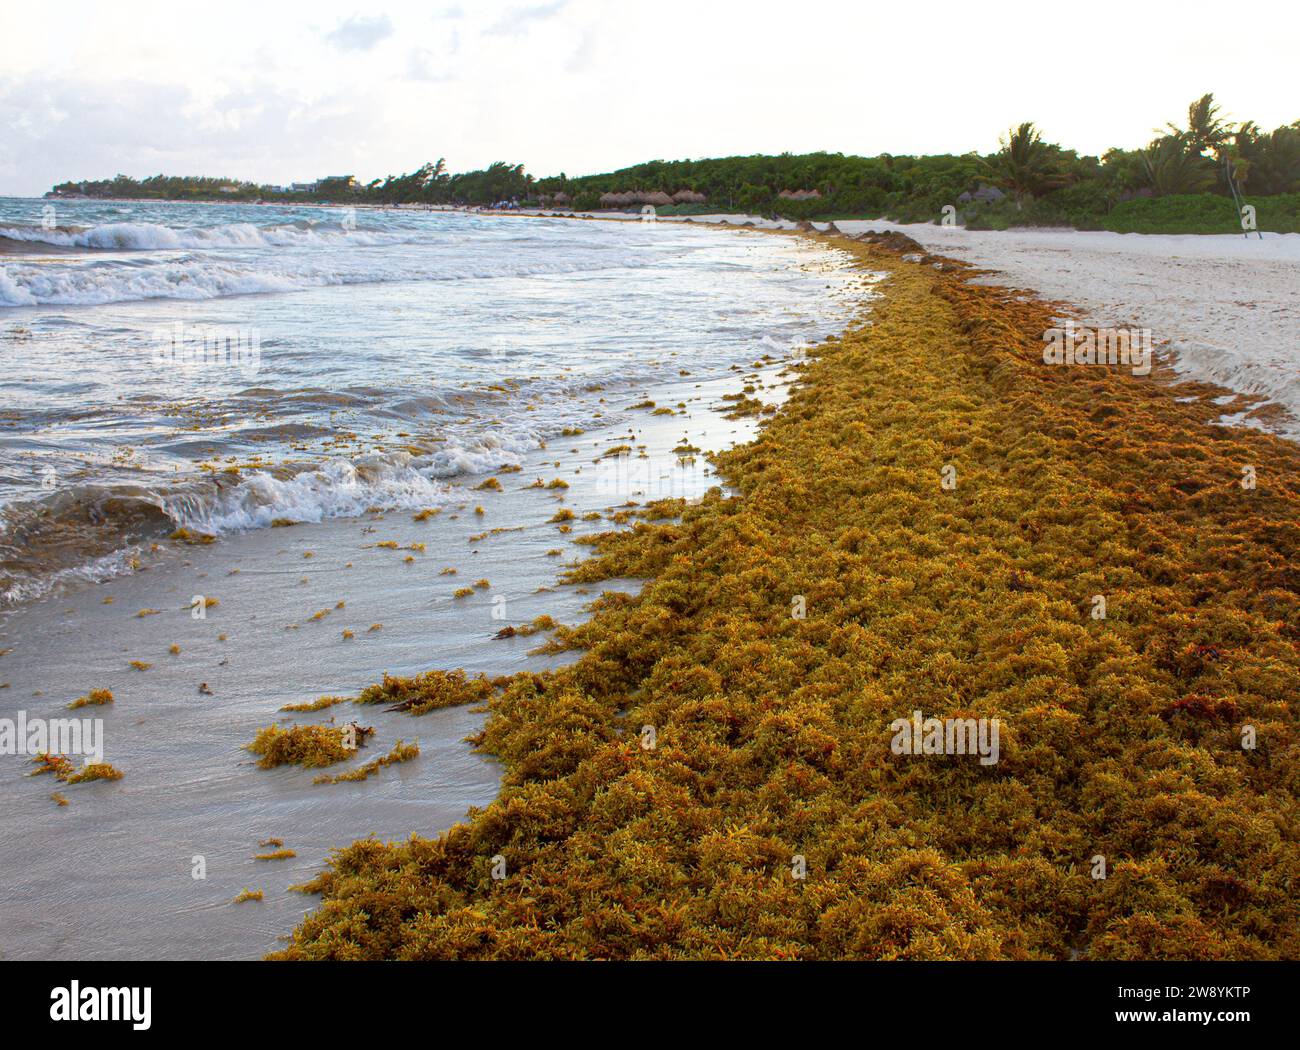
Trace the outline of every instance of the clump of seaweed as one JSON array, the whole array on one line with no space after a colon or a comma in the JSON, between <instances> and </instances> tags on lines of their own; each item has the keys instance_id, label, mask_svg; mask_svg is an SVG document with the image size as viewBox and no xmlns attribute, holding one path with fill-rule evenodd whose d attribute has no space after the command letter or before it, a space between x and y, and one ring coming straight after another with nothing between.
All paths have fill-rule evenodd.
<instances>
[{"instance_id":1,"label":"clump of seaweed","mask_svg":"<svg viewBox=\"0 0 1300 1050\"><path fill-rule=\"evenodd\" d=\"M329 765L349 758L375 730L354 724L344 726L304 725L283 728L275 725L262 728L246 749L260 756L258 767L269 769L284 764L292 764L311 768Z\"/></svg>"},{"instance_id":2,"label":"clump of seaweed","mask_svg":"<svg viewBox=\"0 0 1300 1050\"><path fill-rule=\"evenodd\" d=\"M501 491L502 487L498 478L494 477L489 477L473 488L477 490Z\"/></svg>"},{"instance_id":3,"label":"clump of seaweed","mask_svg":"<svg viewBox=\"0 0 1300 1050\"><path fill-rule=\"evenodd\" d=\"M390 752L350 771L335 775L322 774L314 778L313 784L326 784L364 781L387 766L410 760L418 756L420 752L418 744L406 744L399 739Z\"/></svg>"},{"instance_id":4,"label":"clump of seaweed","mask_svg":"<svg viewBox=\"0 0 1300 1050\"><path fill-rule=\"evenodd\" d=\"M270 861L288 859L298 856L295 850L282 848L264 853L256 854L253 859L260 861Z\"/></svg>"},{"instance_id":5,"label":"clump of seaweed","mask_svg":"<svg viewBox=\"0 0 1300 1050\"><path fill-rule=\"evenodd\" d=\"M32 762L38 765L37 769L27 775L36 776L48 773L55 775L56 779L65 782L75 769L71 761L66 755L43 752L33 757Z\"/></svg>"},{"instance_id":6,"label":"clump of seaweed","mask_svg":"<svg viewBox=\"0 0 1300 1050\"><path fill-rule=\"evenodd\" d=\"M114 697L110 689L91 689L87 694L69 703L69 709L77 709L89 706L98 706L113 703Z\"/></svg>"},{"instance_id":7,"label":"clump of seaweed","mask_svg":"<svg viewBox=\"0 0 1300 1050\"><path fill-rule=\"evenodd\" d=\"M557 625L555 620L547 614L542 614L529 623L522 625L515 629L515 633L522 636L529 636L544 630L553 630Z\"/></svg>"},{"instance_id":8,"label":"clump of seaweed","mask_svg":"<svg viewBox=\"0 0 1300 1050\"><path fill-rule=\"evenodd\" d=\"M196 532L183 526L170 533L169 538L173 540L193 545L205 545L215 543L215 535Z\"/></svg>"},{"instance_id":9,"label":"clump of seaweed","mask_svg":"<svg viewBox=\"0 0 1300 1050\"><path fill-rule=\"evenodd\" d=\"M88 763L79 770L67 776L58 778L69 784L73 784L98 780L116 781L122 778L123 774L109 763Z\"/></svg>"},{"instance_id":10,"label":"clump of seaweed","mask_svg":"<svg viewBox=\"0 0 1300 1050\"><path fill-rule=\"evenodd\" d=\"M322 696L316 700L304 703L284 705L279 710L285 712L312 712L322 710L341 703L347 702L348 698L339 696Z\"/></svg>"},{"instance_id":11,"label":"clump of seaweed","mask_svg":"<svg viewBox=\"0 0 1300 1050\"><path fill-rule=\"evenodd\" d=\"M485 677L468 678L462 670L450 671L432 670L410 677L396 677L385 674L381 683L366 688L355 700L360 704L390 704L387 710L406 711L418 715L437 709L484 701L491 696L492 687Z\"/></svg>"},{"instance_id":12,"label":"clump of seaweed","mask_svg":"<svg viewBox=\"0 0 1300 1050\"><path fill-rule=\"evenodd\" d=\"M253 901L261 901L265 898L262 890L251 890L245 889L233 899L232 903L238 904Z\"/></svg>"}]
</instances>

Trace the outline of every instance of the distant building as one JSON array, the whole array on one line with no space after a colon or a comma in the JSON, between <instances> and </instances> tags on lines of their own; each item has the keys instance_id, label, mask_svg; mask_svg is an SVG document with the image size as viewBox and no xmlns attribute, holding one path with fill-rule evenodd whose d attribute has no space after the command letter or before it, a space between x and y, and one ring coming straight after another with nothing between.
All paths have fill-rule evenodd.
<instances>
[{"instance_id":1,"label":"distant building","mask_svg":"<svg viewBox=\"0 0 1300 1050\"><path fill-rule=\"evenodd\" d=\"M311 193L316 191L318 184L317 182L303 183L295 182L290 185L291 192L302 192Z\"/></svg>"},{"instance_id":2,"label":"distant building","mask_svg":"<svg viewBox=\"0 0 1300 1050\"><path fill-rule=\"evenodd\" d=\"M1005 193L994 187L982 185L973 193L964 192L957 198L959 203L995 203L1005 198Z\"/></svg>"}]
</instances>

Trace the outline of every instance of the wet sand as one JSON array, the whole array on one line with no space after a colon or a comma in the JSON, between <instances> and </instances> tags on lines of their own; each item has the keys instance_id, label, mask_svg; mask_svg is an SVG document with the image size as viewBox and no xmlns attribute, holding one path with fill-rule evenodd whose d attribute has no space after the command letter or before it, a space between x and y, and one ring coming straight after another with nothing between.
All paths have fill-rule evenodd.
<instances>
[{"instance_id":1,"label":"wet sand","mask_svg":"<svg viewBox=\"0 0 1300 1050\"><path fill-rule=\"evenodd\" d=\"M473 491L486 475L464 478L465 503L420 523L407 511L255 532L201 546L169 543L135 574L45 598L9 614L0 631L0 716L104 718L105 760L124 773L122 781L61 785L48 776L28 777L29 757L0 757L5 850L0 855L0 958L255 958L274 948L317 899L287 890L317 872L331 851L372 833L385 841L438 833L496 796L499 769L463 740L481 727L483 714L467 707L441 710L416 719L370 706L339 705L313 714L282 714L278 708L330 694L353 695L382 676L442 667L494 675L550 667L574 658L528 655L547 635L496 640L498 630L548 614L561 624L578 622L600 590L557 584L562 567L586 552L572 540L611 527L609 520L582 521L582 515L658 498L698 495L717 482L703 456L683 460L671 451L683 439L707 452L751 439L759 418L725 419L722 397L759 375L756 398L775 404L785 397L777 365L698 385L691 377L628 398L689 407L671 416L638 410L635 431L614 427L558 440L527 458L522 472L497 474L504 491ZM332 717L376 727L356 759L327 769L339 773L386 753L399 738L419 741L421 755L359 783L313 785L318 770L258 768L244 746L265 725L327 722ZM67 703L97 687L112 690L115 703L68 712ZM286 861L254 861L265 839L279 838L298 855ZM203 620L193 620L189 606L196 594L218 599ZM577 514L568 535L548 520L562 506ZM630 459L592 461L620 443L634 446ZM569 489L525 488L537 478L567 480ZM460 600L451 595L483 577L492 585ZM262 902L231 903L243 889L264 891ZM50 792L61 791L70 805L57 806ZM192 877L201 856L207 877Z\"/></svg>"}]
</instances>

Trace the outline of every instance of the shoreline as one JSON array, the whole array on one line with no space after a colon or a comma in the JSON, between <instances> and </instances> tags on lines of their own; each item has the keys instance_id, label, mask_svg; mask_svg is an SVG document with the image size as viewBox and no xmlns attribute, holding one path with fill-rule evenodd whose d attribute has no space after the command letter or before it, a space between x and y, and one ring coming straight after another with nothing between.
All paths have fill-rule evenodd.
<instances>
[{"instance_id":1,"label":"shoreline","mask_svg":"<svg viewBox=\"0 0 1300 1050\"><path fill-rule=\"evenodd\" d=\"M980 269L980 282L1022 290L1062 307L1054 320L1070 317L1096 327L1139 325L1152 332L1160 350L1188 380L1212 383L1236 411L1223 413L1224 424L1259 428L1300 443L1300 373L1295 368L1300 311L1291 300L1300 258L1300 234L1265 233L1258 240L1225 234L1161 234L1084 231L1055 227L1027 227L981 231L928 223L899 223L882 219L853 219L814 223L727 213L691 217L663 216L658 221L869 240L877 233L898 234L913 241L916 251ZM640 216L588 213L559 216L531 209L527 215L609 221L641 221ZM1290 346L1291 360L1276 350Z\"/></svg>"},{"instance_id":2,"label":"shoreline","mask_svg":"<svg viewBox=\"0 0 1300 1050\"><path fill-rule=\"evenodd\" d=\"M1095 327L1141 326L1189 379L1210 382L1239 395L1238 404L1222 415L1224 424L1258 427L1300 442L1300 344L1296 343L1300 312L1290 296L1300 261L1300 234L1267 233L1256 239L1224 234L1124 234L1043 226L983 231L925 223L898 223L881 219L853 219L819 223L776 220L737 213L718 213L696 216L656 216L653 221L736 230L804 232L860 238L874 232L895 232L915 240L919 249L983 268L989 282L1027 289L1040 298L1061 303L1065 314ZM320 203L304 207L396 212L442 212L484 217L555 218L573 221L641 222L644 216L623 212L570 212L533 208L499 211L489 208L440 205L408 210L398 206ZM16 248L13 261L25 257ZM76 249L90 255L99 249Z\"/></svg>"},{"instance_id":3,"label":"shoreline","mask_svg":"<svg viewBox=\"0 0 1300 1050\"><path fill-rule=\"evenodd\" d=\"M840 337L817 348L800 384L752 442L716 457L736 496L708 495L673 518L602 536L568 580L648 579L639 595L600 603L593 620L556 638L579 658L567 667L498 682L481 744L505 764L501 797L437 839L355 843L311 884L324 898L278 958L1298 958L1300 927L1279 874L1300 861L1291 770L1300 747L1292 701L1300 684L1300 584L1293 571L1300 513L1300 448L1259 431L1213 427L1208 384L1188 384L1161 367L1149 377L1042 365L1040 336L1060 306L977 283L943 260L833 239L866 269L887 271L883 296ZM889 723L913 711L1002 721L1002 760L990 767L891 754ZM1258 487L1242 487L1242 463L1255 467ZM1111 877L1096 880L1096 857L1110 858ZM1242 724L1259 734L1258 746L1242 747ZM1099 591L1112 611L1095 616Z\"/></svg>"},{"instance_id":4,"label":"shoreline","mask_svg":"<svg viewBox=\"0 0 1300 1050\"><path fill-rule=\"evenodd\" d=\"M85 585L9 610L0 628L0 696L33 718L73 717L66 703L94 688L112 691L115 701L90 713L103 719L107 760L125 774L120 782L70 786L67 807L50 801L51 778L27 779L24 757L10 755L7 805L16 845L0 868L9 958L256 958L303 917L311 901L287 888L315 877L333 850L369 832L388 839L452 825L498 796L500 766L465 742L482 729L483 712L465 706L431 712L418 722L371 705L286 715L280 707L359 691L387 674L415 675L435 658L488 676L546 670L573 657L535 652L551 632L497 639L503 627L523 628L541 615L575 626L598 591L556 582L559 571L583 552L580 540L632 511L622 504L698 495L717 481L701 453L683 458L672 451L684 442L708 451L752 435L756 418L726 419L720 413L747 384L772 403L784 396L785 361L709 379L690 376L626 391L627 404L652 399L675 414L635 411L632 431L618 422L555 440L523 457L522 469L462 477L462 499L422 522L408 509L246 533L233 542L169 547L136 573ZM243 748L264 725L342 724L353 719L377 731L355 760L324 770L343 773L386 753L399 739L418 742L423 754L360 784L313 785L318 769L258 769ZM61 901L94 895L101 905L72 940L63 938L48 902L53 885ZM297 856L274 864L252 859L268 835L281 839ZM202 621L194 621L187 604L196 592L219 600ZM69 866L68 843L97 857L94 865ZM234 905L232 899L246 887L265 890L262 902ZM621 464L600 454L621 443L635 450ZM568 489L529 488L536 478L566 480ZM206 879L191 879L192 857L204 857ZM576 516L565 524L549 520L566 507ZM494 476L505 491L475 489ZM606 588L636 589L631 579Z\"/></svg>"},{"instance_id":5,"label":"shoreline","mask_svg":"<svg viewBox=\"0 0 1300 1050\"><path fill-rule=\"evenodd\" d=\"M885 298L864 302L862 312L842 338L830 340L801 367L808 380L788 403L778 374L788 363L763 370L759 391L787 406L778 414L721 422L712 412L701 426L700 438L754 437L753 443L725 452L719 459L734 495L665 509L686 512L682 522L655 516L595 542L595 558L575 564L567 584L525 606L505 622L525 624L541 611L570 626L550 634L494 641L490 634L501 626L490 616L492 589L470 599L485 625L481 637L466 638L463 625L429 635L425 597L397 580L414 570L404 566L402 553L369 549L390 535L401 547L427 541L430 549L415 556L422 567L442 556L431 536L451 536L448 513L422 525L400 510L370 519L349 519L283 530L262 530L254 549L237 556L216 547L184 552L183 564L164 565L126 582L119 578L79 592L78 600L55 598L44 603L51 615L39 637L52 644L88 650L68 667L59 667L47 693L72 696L103 683L93 669L118 648L116 634L111 644L85 646L86 634L97 637L113 612L127 620L140 641L112 659L122 662L152 646L145 658L164 671L166 642L181 639L184 676L198 672L224 697L229 695L212 668L230 651L209 637L182 637L173 624L189 620L183 591L204 587L195 576L219 581L222 606L214 613L210 635L225 616L240 607L239 587L266 587L249 581L298 578L300 572L313 580L286 605L275 624L254 629L260 637L297 639L313 631L316 645L335 644L343 619L362 625L372 618L385 624L373 637L358 629L352 645L379 643L395 656L387 666L392 674L414 674L428 666L429 646L458 659L435 665L510 677L491 702L486 729L473 708L451 707L417 717L385 713L373 707L333 709L379 728L379 736L361 760L379 757L398 739L418 739L433 753L361 784L312 787L311 771L250 769L252 759L236 750L257 728L278 719L271 697L283 693L283 702L310 701L315 694L361 689L377 677L356 664L349 676L292 655L295 644L244 642L243 655L256 661L259 681L238 691L238 730L232 734L225 715L202 731L206 748L222 740L212 768L217 779L240 779L240 798L271 792L280 813L297 813L292 828L303 836L293 841L289 834L285 844L299 850L298 860L272 871L251 861L257 837L284 833L286 817L229 837L215 853L222 859L221 882L197 888L186 922L197 916L218 942L236 926L244 942L261 936L263 944L302 917L289 957L405 955L418 958L653 955L655 944L690 957L710 957L719 952L766 958L817 957L830 946L850 957L1118 957L1141 943L1143 952L1158 953L1166 941L1173 957L1208 958L1212 943L1223 942L1225 957L1297 957L1294 925L1273 914L1267 878L1254 869L1232 875L1249 889L1251 902L1263 900L1272 942L1229 937L1204 909L1180 926L1179 910L1154 933L1135 914L1125 913L1142 878L1157 881L1161 893L1173 894L1185 908L1201 899L1148 860L1125 870L1118 931L1096 935L1094 948L1090 924L1096 921L1078 857L1046 873L1037 854L1028 859L999 855L997 862L954 863L932 845L924 845L896 821L916 821L915 803L879 791L890 757L881 753L881 740L859 737L864 710L887 721L880 695L868 691L866 700L821 696L835 682L822 679L824 663L840 666L850 655L884 674L893 658L878 648L882 643L919 659L921 668L935 657L913 649L917 638L947 626L932 611L953 595L937 582L950 570L933 548L937 542L893 506L899 498L918 514L938 493L920 489L937 447L978 447L979 469L997 480L1012 462L998 464L997 427L1010 427L1032 446L1016 460L1015 471L1028 471L1036 495L1042 495L1038 472L1047 472L1049 493L1056 497L1060 475L1075 472L1063 489L1072 501L1065 504L1082 517L1077 526L1098 551L1111 552L1110 537L1128 537L1137 519L1144 543L1163 545L1165 541L1151 519L1170 515L1185 534L1196 527L1188 505L1200 506L1196 494L1207 489L1199 459L1230 460L1238 449L1253 453L1263 479L1281 477L1289 487L1265 512L1280 521L1297 520L1300 450L1270 435L1213 426L1220 413L1213 401L1223 388L1184 381L1161 363L1146 381L1113 370L1059 370L1057 374L1034 360L1041 348L1034 326L1046 324L1062 304L1038 302L1002 288L983 287L966 279L978 273L967 263L821 235L814 239L854 255L865 272L886 271ZM822 805L809 785L836 784L852 767L843 756L869 760L856 783L882 812L894 812L873 834L888 832L895 848L854 875L837 875L833 864L822 869L821 911L840 909L838 934L851 927L860 940L819 941L821 919L784 896L774 910L765 892L780 883L784 894L774 841L789 846L787 831L747 832L731 846L730 822L753 815L726 812L719 826L712 809L694 804L702 782L721 777L717 790L750 793L750 787L725 786L743 752L744 764L779 755L792 769L762 766L773 775L755 795L769 803L791 793L809 813ZM1266 775L1276 780L1279 765L1294 761L1295 717L1276 697L1279 680L1295 688L1295 633L1300 619L1284 575L1278 589L1231 578L1219 594L1212 585L1243 570L1208 565L1188 543L1181 549L1211 587L1210 605L1238 603L1282 666L1258 693L1267 702L1240 712L1252 715L1270 733ZM963 583L976 588L965 600L978 603L991 600L985 588L996 590L998 601L1030 601L1035 574L1043 570L1033 554L976 529L987 513L986 496L961 517L976 533L926 519L961 560L973 558L977 564L960 566ZM921 923L902 947L869 939L870 907L855 904L845 878L905 883L919 872L924 885L943 888L944 907L953 909L941 923ZM1177 745L1160 759L1183 771L1182 781L1226 750L1226 709L1176 706L1202 694L1189 690L1153 714L1149 703L1140 728L1157 739L1163 725ZM556 852L577 850L573 870L589 881L588 890L612 894L617 879L601 876L601 865L610 863L582 830L591 819L610 821L607 837L634 886L651 886L658 896L675 902L668 910L575 912L565 874L548 865ZM428 929L394 925L391 917L378 919L366 942L341 941L335 930L355 923L367 887L380 888L413 869L437 888L439 907L448 907ZM74 789L72 806L85 805L93 822L114 818L113 792L168 793L193 755L160 754L151 742L120 762L127 777L120 783ZM556 505L555 493L538 492L527 510L516 508L504 520L493 514L493 492L465 494L486 504L487 517L480 523L467 508L454 528L459 533L523 526L523 539L534 557L550 542L569 548L569 538L557 539L556 526L541 516ZM440 818L428 818L429 764L449 769L460 778L457 799L485 806L469 823L458 823L454 802L443 807L445 832L439 839L381 846L376 839L342 844L366 830L397 843L414 825L426 830ZM529 457L522 474L503 474L500 479L512 487L534 474L568 476L621 435L595 432L553 443L563 466L548 466L551 449ZM1054 709L1048 697L1037 693L1029 707L1034 731L1044 733L1049 747L1067 750L1078 718L1097 714L1093 699L1082 705L1076 697ZM1008 923L1015 905L1001 898L1008 879L1031 872L1033 892L1058 896L1069 938L1053 937L1041 917L1023 915ZM1050 579L1047 593L1013 630L1025 630L1042 647L1082 643L1078 634L1065 634L1060 615L1062 580ZM536 891L554 909L547 920L562 921L553 933L541 933L536 902L521 910L502 900L490 872L493 857L506 856L510 870L526 877L527 895ZM622 501L574 489L563 493L580 520L573 521L574 535L593 540ZM1232 653L1235 661L1240 628L1217 614L1204 632L1178 624L1154 636L1196 639L1189 646ZM1246 519L1252 555L1247 559L1252 573L1265 567L1294 541L1286 531L1273 533L1267 517ZM465 567L442 588L468 584L480 572L503 579L523 568L510 545L519 533L503 532L485 542L503 548L496 560ZM1138 472L1160 481L1150 492L1137 480L1120 485L1114 476L1096 490L1094 470L1105 476L1104 463L1093 462L1115 450L1110 449L1116 417L1136 433L1124 432L1117 455ZM380 581L367 605L348 594L346 612L327 610L345 592L329 581L365 548L367 585ZM1074 454L1047 455L1032 445L1038 436L1007 407L1047 416L1052 403L1046 395L1066 394L1069 417L1045 431L1049 443ZM972 411L969 392L944 371L958 372L994 397L983 425L991 427L986 438L969 439L960 413ZM1142 577L1132 552L1105 564L1084 564L1081 576L1137 589L1133 576ZM1013 715L1024 717L1027 711L989 704L957 707L960 712L997 711L1014 731L1003 743L1007 761L1021 762L1041 757L1042 746L1021 752ZM705 938L698 927L705 920L692 902L702 892L715 895L731 917L716 940ZM1153 421L1176 432L1176 455L1141 464L1141 441L1152 433ZM821 428L819 439L856 464L859 479L824 476L831 464L799 430ZM809 602L807 637L790 639L788 580L797 577ZM641 724L668 725L679 736L642 766L636 760L646 757L635 738ZM175 588L175 610L166 605L170 618L135 619L135 609L156 594L161 572ZM188 677L172 701L131 715L149 720L178 715L183 721L196 702ZM657 422L647 412L646 441L653 455L671 457L677 416ZM910 793L919 778L923 791L961 792L972 786L958 771L950 784L943 770L916 777L910 771L901 777ZM1023 794L1004 797L1005 780L973 797L1008 820L1029 800ZM233 907L230 895L218 895L267 871L268 900L255 905ZM894 635L873 640L872 603L896 600L904 603ZM764 674L774 664L785 677L811 651L822 655L800 674L783 682L782 693L755 700ZM757 932L738 916L754 911L759 929L787 906L804 924L801 934ZM49 823L62 836L44 796L47 784L23 781L33 821ZM684 808L700 839L698 848L686 845L654 822L682 823L676 811ZM866 550L876 579L861 593L864 578L853 574L839 591L833 583ZM288 884L307 878L325 902L305 918L303 900L287 892ZM1031 646L1026 665L1071 679L1064 662ZM874 513L852 520L836 512L834 500L861 501L865 494ZM927 397L933 388L958 407L958 419L937 419ZM10 879L19 896L37 892L41 864ZM596 602L594 618L578 627L583 607L603 587L632 596ZM746 702L731 715L731 693L710 691L714 681L735 678ZM1186 607L1199 610L1208 600L1191 602L1186 583L1144 582L1159 592L1178 590ZM176 945L169 939L139 945L139 957L172 957ZM376 800L382 806L403 795L405 810L388 809L390 824L376 827L371 816ZM1215 819L1240 821L1258 798L1245 802L1238 796ZM746 383L719 380L710 396L713 406L727 406L722 393L737 394ZM523 571L553 583L556 559L536 557L537 564ZM680 495L699 498L717 479L709 474L683 486ZM320 872L328 851L338 849L336 862L355 877L344 884L328 868ZM147 869L152 877L189 879L186 858L172 857L176 872ZM958 823L922 813L940 843ZM1053 535L1065 526L1029 506L1037 529ZM95 872L68 881L68 895L93 892ZM1187 684L1217 671L1217 658L1198 658L1200 664ZM1194 743L1189 754L1182 754L1187 741L1213 731L1218 750ZM198 812L206 801L194 791L181 793L182 816L186 805ZM1159 691L1173 672L1158 663L1149 689ZM921 572L897 574L896 565L923 554ZM800 841L804 854L825 864L831 853ZM471 754L458 740L473 730L483 754ZM1281 617L1278 629L1260 619L1261 602ZM528 649L553 637L553 653L529 657ZM120 591L113 607L96 609L100 592ZM588 927L612 931L607 942L585 940ZM534 831L546 824L566 832L557 842ZM118 860L137 882L144 875L128 856ZM584 508L604 514L604 522L581 523ZM966 941L945 940L942 928L965 930ZM901 375L904 365L888 365L893 354L917 370L909 378ZM909 906L877 896L872 907L890 909ZM1143 612L1158 621L1150 594L1142 592ZM1231 480L1210 486L1217 495L1233 496ZM809 545L811 534L839 537L837 543ZM668 405L672 388L643 392ZM320 624L307 621L309 607L328 611ZM161 897L162 906L176 907L176 885ZM973 540L989 541L997 554L991 561ZM67 953L87 953L86 940L64 946ZM223 576L234 561L248 581ZM0 680L7 680L13 659L0 659ZM829 741L835 764L815 757ZM1126 649L1122 667L1147 657ZM1001 528L1013 534L1020 521L998 519ZM851 358L852 368L834 366L836 353ZM109 716L122 719L127 706L120 700ZM943 697L938 690L926 712L939 710ZM817 602L829 601L839 606L824 616ZM441 594L449 614L460 614L454 601ZM1155 785L1164 790L1163 772L1149 771ZM323 716L295 716L295 723L320 722ZM1014 352L989 335L1015 339ZM1194 473L1194 488L1178 472L1183 466ZM1249 660L1251 673L1263 673L1261 659ZM117 682L140 680L119 668ZM1013 492L998 481L998 492L1014 502ZM1277 474L1267 475L1261 464L1280 464ZM33 671L50 661L28 656ZM1268 828L1252 827L1251 834L1268 839ZM1040 630L1035 617L1047 617L1051 629ZM1163 550L1153 556L1161 564L1173 557ZM63 866L45 879L68 878ZM868 450L880 445L883 467ZM28 855L40 856L41 843L33 841ZM965 581L976 569L989 580ZM717 867L712 877L701 873L706 862ZM58 808L58 821L66 821L71 808ZM755 531L754 514L771 536ZM685 380L680 396L696 396ZM1084 646L1094 656L1099 651L1094 639ZM857 864L844 852L835 863ZM834 790L826 805L844 802ZM723 445L694 439L702 449ZM916 401L916 389L924 389L928 400ZM711 569L705 578L695 567L701 563ZM1086 629L1086 600L1078 619ZM1126 813L1139 803L1125 796ZM770 591L781 590L782 601L773 601ZM71 604L64 614L54 614L55 607ZM581 703L572 695L579 688L586 698ZM505 791L494 790L503 773ZM643 839L653 844L642 849L634 845ZM598 796L609 800L593 811ZM150 898L150 908L160 907L159 898ZM296 561L308 549L314 558Z\"/></svg>"}]
</instances>

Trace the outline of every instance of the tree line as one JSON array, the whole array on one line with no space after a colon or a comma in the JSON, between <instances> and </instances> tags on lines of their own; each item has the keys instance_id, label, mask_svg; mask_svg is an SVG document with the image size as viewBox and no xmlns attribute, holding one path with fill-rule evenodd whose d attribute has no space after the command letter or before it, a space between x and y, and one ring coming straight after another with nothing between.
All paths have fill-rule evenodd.
<instances>
[{"instance_id":1,"label":"tree line","mask_svg":"<svg viewBox=\"0 0 1300 1050\"><path fill-rule=\"evenodd\" d=\"M293 201L308 202L490 206L504 203L578 210L624 205L629 195L675 195L691 200L659 208L666 213L740 212L789 218L886 217L904 221L937 221L946 206L952 204L967 225L1066 224L1082 228L1115 228L1155 216L1160 223L1235 226L1234 191L1249 198L1275 198L1260 210L1280 229L1299 229L1300 197L1300 120L1267 132L1252 121L1233 123L1225 118L1211 93L1190 104L1184 125L1169 123L1142 149L1111 148L1098 158L1048 142L1032 121L1010 129L990 154L866 157L833 153L759 155L672 161L655 160L600 175L532 177L522 165L499 161L482 170L451 174L443 158L410 172L362 183L325 179L309 192L285 193L274 187L224 179L158 176L137 180L121 175L107 181L59 184L54 192L95 197Z\"/></svg>"}]
</instances>

